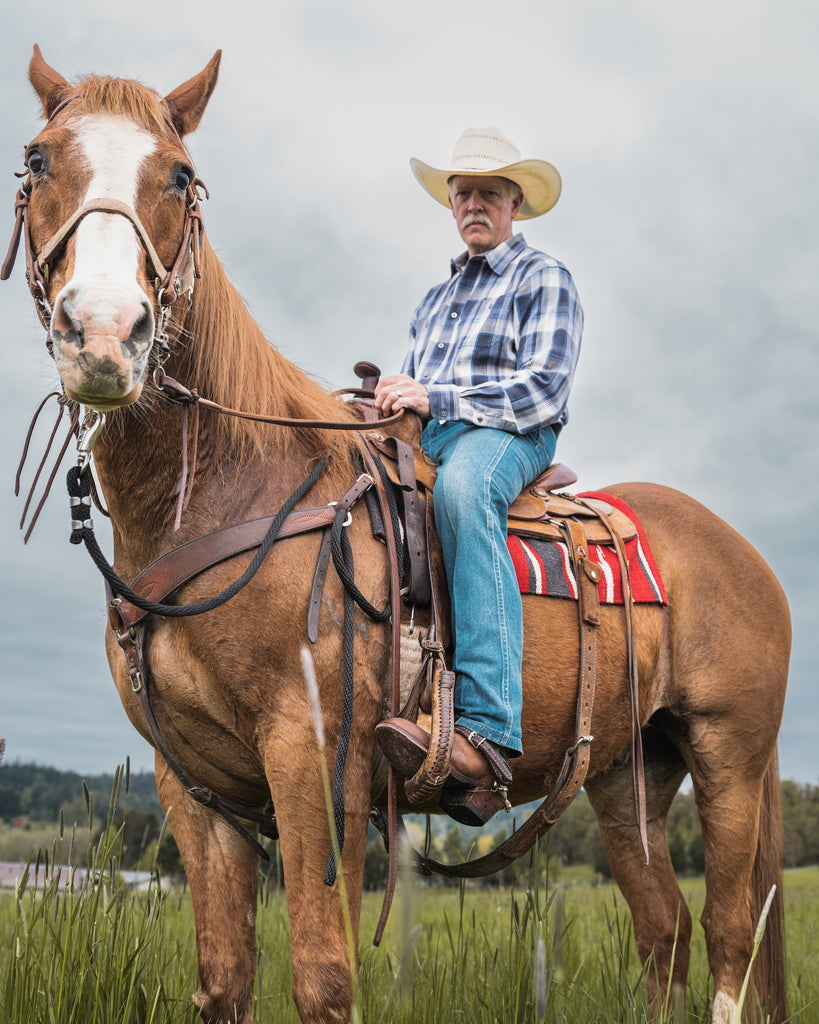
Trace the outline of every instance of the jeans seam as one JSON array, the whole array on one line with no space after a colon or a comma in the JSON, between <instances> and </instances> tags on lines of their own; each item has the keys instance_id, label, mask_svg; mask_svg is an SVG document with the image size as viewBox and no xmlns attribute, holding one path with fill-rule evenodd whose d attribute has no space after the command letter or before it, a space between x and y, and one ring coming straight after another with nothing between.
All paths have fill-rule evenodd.
<instances>
[{"instance_id":1,"label":"jeans seam","mask_svg":"<svg viewBox=\"0 0 819 1024\"><path fill-rule=\"evenodd\" d=\"M496 533L496 518L491 499L491 474L508 451L513 435L504 444L484 473L484 499L489 531L492 541L493 572L495 577L496 599L496 611L500 626L503 673L501 684L501 697L506 719L505 726L505 740L510 739L512 727L509 688L511 673L509 643L500 559L500 555Z\"/></svg>"}]
</instances>

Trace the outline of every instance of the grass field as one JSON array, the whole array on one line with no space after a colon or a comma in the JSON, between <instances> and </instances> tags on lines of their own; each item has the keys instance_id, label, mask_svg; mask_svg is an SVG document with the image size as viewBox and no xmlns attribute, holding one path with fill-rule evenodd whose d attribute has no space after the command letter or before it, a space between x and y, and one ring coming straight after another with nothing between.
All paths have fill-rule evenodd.
<instances>
[{"instance_id":1,"label":"grass field","mask_svg":"<svg viewBox=\"0 0 819 1024\"><path fill-rule=\"evenodd\" d=\"M543 881L529 889L430 888L413 879L403 879L384 941L377 950L370 943L381 906L381 894L364 894L360 947L362 964L355 1013L360 1024L420 1024L444 1021L496 1024L545 1021L554 1024L629 1024L646 1021L644 990L626 906L614 886L585 884L563 872L557 887ZM194 1024L191 996L197 984L191 900L187 892L131 894L110 881L116 874L116 834L110 833L90 856L93 877L74 892L58 892L51 864L37 868L38 888L0 895L0 1020L12 1024ZM790 871L785 878L791 1019L808 1024L819 1021L819 971L815 965L819 925L819 868ZM254 1003L256 1024L298 1024L290 993L289 932L283 892L273 891L262 898L258 920L260 954ZM695 928L685 1022L709 1021L711 997L702 930ZM685 879L681 885L696 919L703 908L704 882Z\"/></svg>"}]
</instances>

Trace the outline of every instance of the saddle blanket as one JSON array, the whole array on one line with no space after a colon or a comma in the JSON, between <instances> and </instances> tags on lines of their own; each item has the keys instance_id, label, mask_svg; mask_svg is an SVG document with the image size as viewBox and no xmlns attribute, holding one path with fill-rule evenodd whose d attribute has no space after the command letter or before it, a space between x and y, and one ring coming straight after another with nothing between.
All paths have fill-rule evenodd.
<instances>
[{"instance_id":1,"label":"saddle blanket","mask_svg":"<svg viewBox=\"0 0 819 1024\"><path fill-rule=\"evenodd\" d=\"M532 594L578 600L578 587L567 544L510 535L507 539L521 594ZM622 499L605 492L585 492L579 497L599 499L619 509L634 523L638 534L624 545L634 602L668 604L665 588L645 534L636 514ZM623 593L619 561L614 547L591 544L589 548L589 557L601 567L601 579L598 585L600 603L623 604Z\"/></svg>"}]
</instances>

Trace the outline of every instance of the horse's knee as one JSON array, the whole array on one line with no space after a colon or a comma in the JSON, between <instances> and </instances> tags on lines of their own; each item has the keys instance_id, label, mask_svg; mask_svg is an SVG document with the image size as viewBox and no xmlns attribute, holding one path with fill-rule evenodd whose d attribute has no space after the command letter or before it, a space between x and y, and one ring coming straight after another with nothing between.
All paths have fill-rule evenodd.
<instances>
[{"instance_id":1,"label":"horse's knee","mask_svg":"<svg viewBox=\"0 0 819 1024\"><path fill-rule=\"evenodd\" d=\"M294 965L293 995L302 1024L342 1024L350 1020L352 1001L352 981L349 966L336 962L323 962L317 958Z\"/></svg>"}]
</instances>

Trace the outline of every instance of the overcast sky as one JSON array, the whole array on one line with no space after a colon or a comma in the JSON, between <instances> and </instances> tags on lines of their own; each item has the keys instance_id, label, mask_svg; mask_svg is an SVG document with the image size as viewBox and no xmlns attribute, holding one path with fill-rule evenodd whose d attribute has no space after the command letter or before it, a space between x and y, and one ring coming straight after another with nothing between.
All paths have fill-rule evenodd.
<instances>
[{"instance_id":1,"label":"overcast sky","mask_svg":"<svg viewBox=\"0 0 819 1024\"><path fill-rule=\"evenodd\" d=\"M566 262L575 276L586 313L583 353L558 454L588 488L634 479L664 483L688 492L730 522L760 550L782 582L792 606L795 639L780 750L782 776L819 784L817 484L817 211L819 7L811 0L574 1L526 0L392 4L362 0L275 0L262 4L199 3L176 8L151 0L132 6L81 0L73 5L8 6L0 48L0 222L9 233L23 147L37 131L38 104L25 76L33 44L68 79L91 71L137 78L164 94L201 69L218 47L224 50L219 84L191 146L198 170L211 192L204 214L210 238L257 319L287 356L334 387L353 384L352 363L367 357L389 372L401 365L410 313L425 290L448 274L448 259L462 248L452 220L411 178L409 156L446 167L455 139L467 125L499 125L527 155L552 161L563 175L564 192L553 212L521 226L529 242ZM62 470L45 515L26 549L17 528L23 502L11 494L16 464L32 411L57 381L26 291L21 262L0 290L5 368L1 381L0 524L2 531L0 734L7 737L7 758L91 772L111 770L129 754L134 768L152 767L151 751L125 719L103 656L102 582L84 550L70 545Z\"/></svg>"}]
</instances>

